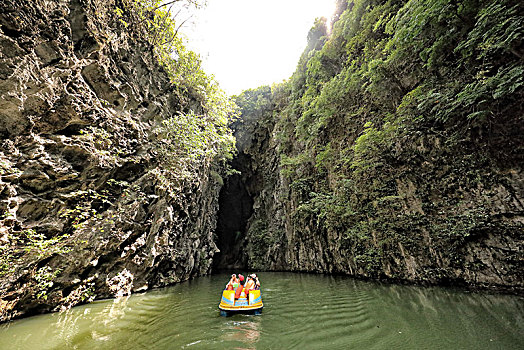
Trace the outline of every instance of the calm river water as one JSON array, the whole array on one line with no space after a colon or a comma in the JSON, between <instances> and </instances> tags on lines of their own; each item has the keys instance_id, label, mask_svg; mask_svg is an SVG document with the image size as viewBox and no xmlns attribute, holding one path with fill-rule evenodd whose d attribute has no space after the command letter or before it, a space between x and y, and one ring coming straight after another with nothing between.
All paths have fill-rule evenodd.
<instances>
[{"instance_id":1,"label":"calm river water","mask_svg":"<svg viewBox=\"0 0 524 350\"><path fill-rule=\"evenodd\" d=\"M230 317L221 317L217 307L228 275L224 274L200 278L174 286L115 300L99 301L72 309L67 312L36 316L0 326L0 349L211 349L447 349L524 349L524 299L515 296L472 293L442 288L389 285L359 281L344 277L286 273L259 273L265 307L262 316L237 315Z\"/></svg>"}]
</instances>

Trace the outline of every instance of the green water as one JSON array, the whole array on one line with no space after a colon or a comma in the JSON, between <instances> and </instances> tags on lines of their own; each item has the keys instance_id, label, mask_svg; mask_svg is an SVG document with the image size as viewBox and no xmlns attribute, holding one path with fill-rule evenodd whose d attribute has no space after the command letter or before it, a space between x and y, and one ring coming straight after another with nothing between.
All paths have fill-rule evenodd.
<instances>
[{"instance_id":1,"label":"green water","mask_svg":"<svg viewBox=\"0 0 524 350\"><path fill-rule=\"evenodd\" d=\"M287 273L259 273L265 307L262 316L236 315L228 318L220 317L217 306L227 278L225 274L205 277L171 287L121 299L100 301L61 313L42 315L13 322L0 327L0 349L286 349L524 349L524 299L515 296L472 293L442 288L429 288L380 284L353 280L349 278Z\"/></svg>"}]
</instances>

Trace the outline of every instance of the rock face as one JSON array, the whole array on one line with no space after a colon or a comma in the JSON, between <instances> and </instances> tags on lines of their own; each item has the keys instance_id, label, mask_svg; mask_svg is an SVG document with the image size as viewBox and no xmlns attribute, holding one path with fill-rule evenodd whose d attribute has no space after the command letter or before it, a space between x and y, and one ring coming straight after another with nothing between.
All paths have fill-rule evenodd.
<instances>
[{"instance_id":1,"label":"rock face","mask_svg":"<svg viewBox=\"0 0 524 350\"><path fill-rule=\"evenodd\" d=\"M125 7L125 1L59 0L3 0L0 9L0 248L0 321L31 314L66 308L97 298L119 296L181 281L210 272L213 255L217 250L213 237L220 185L220 171L210 158L193 164L194 172L166 189L166 179L159 174L164 165L160 156L163 141L156 128L162 121L179 112L198 111L201 101L189 93L181 93L172 86L166 73L154 57L151 46L141 39L143 28L130 26L117 17L115 7Z\"/></svg>"},{"instance_id":2,"label":"rock face","mask_svg":"<svg viewBox=\"0 0 524 350\"><path fill-rule=\"evenodd\" d=\"M334 28L330 37L310 35L317 43L310 43L290 81L269 91L268 87L246 92L237 99L244 115L235 132L241 146L236 168L242 171L240 188L246 188L253 203L252 214L237 241L237 250L244 253L237 263L252 269L339 273L366 278L499 289L522 294L524 290L524 173L523 162L524 138L523 85L520 81L505 91L500 79L489 89L482 86L489 81L481 75L487 65L493 75L512 70L522 72L522 34L513 45L513 53L485 52L483 44L472 39L479 32L495 35L484 27L488 11L520 23L524 20L517 4L511 1L496 6L489 2L463 7L475 21L463 22L464 14L457 17L451 8L431 15L413 2L351 1ZM413 48L409 38L402 42L396 40L415 20L407 14L421 10L433 32L419 34L426 46ZM441 52L449 53L441 57L435 52L431 63L422 60L416 49L428 51L443 43L434 28L447 32L453 24L460 30ZM459 50L469 45L467 69L459 68L467 54L458 55ZM458 22L439 23L446 11ZM387 33L382 27L382 18L393 18ZM475 119L481 108L494 117ZM309 34L323 31L319 21ZM464 96L471 98L461 106L459 100Z\"/></svg>"},{"instance_id":3,"label":"rock face","mask_svg":"<svg viewBox=\"0 0 524 350\"><path fill-rule=\"evenodd\" d=\"M361 236L360 246L353 243L339 227L327 227L317 215L302 216L304 200L293 186L293 180L284 176L280 161L281 156L279 139L274 137L278 132L278 123L264 118L237 125L241 131L246 128L255 129L251 144L241 152L242 158L237 158L235 168L244 170L238 187L250 189L249 195L254 205L244 231L239 232L232 251L238 255L231 265L256 270L293 271L345 274L357 277L481 288L509 291L519 294L524 293L523 266L523 214L524 172L519 164L490 163L490 167L474 169L480 176L473 181L467 177L472 174L459 166L478 156L435 147L429 152L436 163L403 171L393 185L395 206L384 209L381 220L388 221L398 232L376 230L371 237ZM380 247L380 255L372 250L363 250L368 244L372 247ZM445 157L446 151L454 154ZM235 206L235 202L230 202L228 206ZM441 142L437 137L432 142Z\"/></svg>"}]
</instances>

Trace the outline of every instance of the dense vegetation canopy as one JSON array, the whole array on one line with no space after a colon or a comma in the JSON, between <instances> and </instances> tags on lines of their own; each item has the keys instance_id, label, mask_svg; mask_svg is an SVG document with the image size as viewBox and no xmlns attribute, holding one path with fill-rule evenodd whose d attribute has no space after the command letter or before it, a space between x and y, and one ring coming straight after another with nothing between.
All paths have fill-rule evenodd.
<instances>
[{"instance_id":1,"label":"dense vegetation canopy","mask_svg":"<svg viewBox=\"0 0 524 350\"><path fill-rule=\"evenodd\" d=\"M327 19L318 19L308 36L309 42L292 77L285 83L273 86L270 107L248 101L256 101L256 89L247 92L236 100L242 108L262 110L262 121L275 136L287 200L292 204L292 225L297 232L343 232L341 248L354 258L355 266L365 266L365 275L378 275L394 262L391 251L398 251L399 244L416 255L424 250L423 241L440 246L453 262L466 241L489 233L516 235L520 230L490 217L486 204L475 195L478 188L488 188L501 179L499 169L522 163L523 146L524 48L524 10L521 0L355 0L339 2L331 31ZM269 241L279 234L265 230L263 235ZM442 271L428 270L427 277L438 278ZM266 99L267 87L261 87L258 93Z\"/></svg>"}]
</instances>

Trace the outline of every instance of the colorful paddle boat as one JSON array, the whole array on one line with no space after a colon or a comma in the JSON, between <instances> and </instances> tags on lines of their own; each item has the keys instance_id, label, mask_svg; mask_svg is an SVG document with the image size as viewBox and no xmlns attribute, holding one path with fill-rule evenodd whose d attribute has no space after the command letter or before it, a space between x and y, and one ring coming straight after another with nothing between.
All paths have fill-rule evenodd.
<instances>
[{"instance_id":1,"label":"colorful paddle boat","mask_svg":"<svg viewBox=\"0 0 524 350\"><path fill-rule=\"evenodd\" d=\"M260 290L250 290L247 297L243 291L240 295L239 299L235 299L235 291L231 290L224 290L222 294L222 298L219 307L221 316L227 316L238 313L242 313L253 314L258 315L262 313L263 305Z\"/></svg>"}]
</instances>

